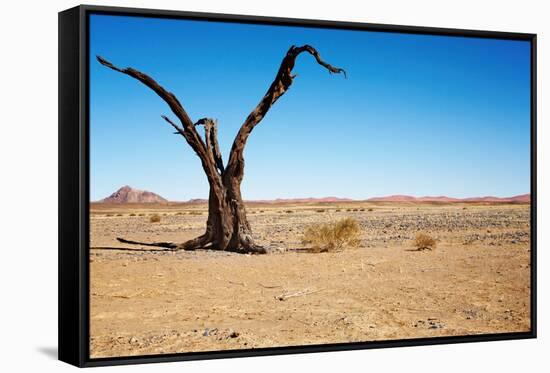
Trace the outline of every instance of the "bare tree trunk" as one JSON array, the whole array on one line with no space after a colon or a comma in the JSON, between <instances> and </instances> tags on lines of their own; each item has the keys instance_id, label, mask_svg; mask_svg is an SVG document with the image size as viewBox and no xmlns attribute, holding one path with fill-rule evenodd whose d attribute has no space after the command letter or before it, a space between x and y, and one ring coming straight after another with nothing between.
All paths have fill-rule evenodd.
<instances>
[{"instance_id":1,"label":"bare tree trunk","mask_svg":"<svg viewBox=\"0 0 550 373\"><path fill-rule=\"evenodd\" d=\"M120 242L162 247L172 250L188 250L205 249L222 250L243 253L266 253L265 249L254 242L251 228L246 216L246 211L240 188L244 175L244 149L248 138L253 129L263 118L275 102L287 91L296 75L291 75L296 59L301 53L306 52L313 56L317 62L331 73L346 73L343 69L332 66L322 60L317 50L308 45L299 47L291 46L282 61L277 75L261 101L249 115L241 127L233 143L226 168L223 162L217 138L217 120L202 118L194 124L175 95L167 91L148 75L131 68L121 69L97 55L98 61L104 66L132 77L149 87L165 101L181 123L182 128L163 114L163 118L185 139L200 159L210 186L207 227L204 234L194 239L181 244L166 242L144 243L118 238ZM200 125L204 126L204 141L195 128Z\"/></svg>"}]
</instances>

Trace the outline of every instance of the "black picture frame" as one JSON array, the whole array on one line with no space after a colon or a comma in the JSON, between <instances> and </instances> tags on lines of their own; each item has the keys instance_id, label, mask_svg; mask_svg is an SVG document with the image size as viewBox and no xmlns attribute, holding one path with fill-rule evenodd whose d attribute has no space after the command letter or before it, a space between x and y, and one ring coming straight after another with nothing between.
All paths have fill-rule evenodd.
<instances>
[{"instance_id":1,"label":"black picture frame","mask_svg":"<svg viewBox=\"0 0 550 373\"><path fill-rule=\"evenodd\" d=\"M59 13L59 211L58 284L58 296L59 314L58 322L59 360L81 367L241 357L410 346L536 338L537 323L536 290L536 275L537 271L536 250L537 177L536 172L536 68L536 34L469 30L332 21L189 12L81 5ZM173 354L107 358L90 358L89 351L89 208L89 107L88 103L89 63L88 53L89 41L88 18L90 14L99 14L246 23L389 32L516 40L529 41L531 46L531 276L531 330L527 332L409 339L354 343L331 344L223 351L181 353Z\"/></svg>"}]
</instances>

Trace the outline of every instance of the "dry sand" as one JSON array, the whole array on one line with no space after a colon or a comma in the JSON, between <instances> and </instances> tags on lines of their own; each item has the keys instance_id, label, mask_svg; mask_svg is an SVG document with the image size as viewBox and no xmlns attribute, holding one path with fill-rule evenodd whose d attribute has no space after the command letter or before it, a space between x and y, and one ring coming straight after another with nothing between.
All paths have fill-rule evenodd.
<instances>
[{"instance_id":1,"label":"dry sand","mask_svg":"<svg viewBox=\"0 0 550 373\"><path fill-rule=\"evenodd\" d=\"M137 240L181 242L201 234L206 220L206 205L92 205L91 246L134 248L138 251L92 249L90 258L91 280L90 305L91 358L300 345L491 333L530 331L530 209L528 204L357 203L280 205L252 205L248 207L249 219L259 243L270 249L272 254L255 256L208 251L170 253L117 243L116 236ZM336 220L345 217L356 217L362 228L361 247L340 252L313 254L295 251L301 247L300 237L305 227L312 223ZM412 240L417 232L427 232L438 239L435 251L413 251ZM151 213L160 213L161 223L148 222Z\"/></svg>"}]
</instances>

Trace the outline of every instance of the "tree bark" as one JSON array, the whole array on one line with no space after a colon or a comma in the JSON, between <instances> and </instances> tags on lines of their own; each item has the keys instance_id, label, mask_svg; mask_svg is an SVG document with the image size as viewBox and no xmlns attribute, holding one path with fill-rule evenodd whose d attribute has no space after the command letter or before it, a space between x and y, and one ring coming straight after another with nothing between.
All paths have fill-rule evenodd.
<instances>
[{"instance_id":1,"label":"tree bark","mask_svg":"<svg viewBox=\"0 0 550 373\"><path fill-rule=\"evenodd\" d=\"M224 165L217 138L217 121L209 118L202 118L194 124L175 95L167 91L152 78L145 74L132 68L121 69L97 55L98 62L109 68L138 80L158 94L168 105L181 123L181 127L163 114L162 118L167 122L185 139L200 159L210 187L208 209L208 216L205 233L195 239L179 244L168 242L146 243L117 238L120 242L164 247L169 250L192 250L203 249L222 250L243 253L266 253L266 249L255 244L251 228L246 216L246 210L240 188L244 175L244 149L249 136L255 126L260 123L271 107L288 89L296 75L291 75L296 59L301 53L306 52L313 56L317 62L331 73L346 73L343 69L335 67L323 61L316 49L308 45L298 47L292 45L283 59L275 79L258 105L248 116L238 132L232 146L227 166ZM204 142L195 128L200 125L204 126Z\"/></svg>"}]
</instances>

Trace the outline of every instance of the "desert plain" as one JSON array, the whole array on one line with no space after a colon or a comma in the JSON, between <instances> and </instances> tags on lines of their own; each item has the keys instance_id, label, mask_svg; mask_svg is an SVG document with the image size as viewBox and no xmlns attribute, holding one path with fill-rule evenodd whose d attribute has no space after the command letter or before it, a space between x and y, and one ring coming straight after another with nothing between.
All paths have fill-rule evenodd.
<instances>
[{"instance_id":1,"label":"desert plain","mask_svg":"<svg viewBox=\"0 0 550 373\"><path fill-rule=\"evenodd\" d=\"M90 354L91 358L306 345L530 331L530 205L525 203L333 202L329 203L248 203L247 212L257 242L270 250L267 255L248 255L211 251L175 251L119 243L116 236L138 241L185 241L203 233L207 216L207 205L202 203L91 204L90 231ZM308 253L301 239L304 229L313 224L340 220L348 217L356 218L361 228L359 247L324 253ZM436 238L437 245L434 250L417 251L411 242L419 231ZM151 214L159 214L160 222L150 222Z\"/></svg>"}]
</instances>

